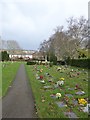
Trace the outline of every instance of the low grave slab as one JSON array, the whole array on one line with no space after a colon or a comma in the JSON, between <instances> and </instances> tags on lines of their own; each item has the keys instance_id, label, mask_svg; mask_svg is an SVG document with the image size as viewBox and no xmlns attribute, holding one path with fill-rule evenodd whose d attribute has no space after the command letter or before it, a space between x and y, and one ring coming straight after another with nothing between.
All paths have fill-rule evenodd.
<instances>
[{"instance_id":1,"label":"low grave slab","mask_svg":"<svg viewBox=\"0 0 90 120\"><path fill-rule=\"evenodd\" d=\"M76 114L73 112L64 112L65 116L68 116L68 118L78 118Z\"/></svg>"},{"instance_id":2,"label":"low grave slab","mask_svg":"<svg viewBox=\"0 0 90 120\"><path fill-rule=\"evenodd\" d=\"M90 103L89 105L88 103L86 107L80 107L80 108L83 112L88 113L90 112Z\"/></svg>"},{"instance_id":3,"label":"low grave slab","mask_svg":"<svg viewBox=\"0 0 90 120\"><path fill-rule=\"evenodd\" d=\"M85 95L85 92L83 91L79 91L74 94L78 95Z\"/></svg>"},{"instance_id":4,"label":"low grave slab","mask_svg":"<svg viewBox=\"0 0 90 120\"><path fill-rule=\"evenodd\" d=\"M48 82L53 82L53 80L51 79L49 79Z\"/></svg>"},{"instance_id":5,"label":"low grave slab","mask_svg":"<svg viewBox=\"0 0 90 120\"><path fill-rule=\"evenodd\" d=\"M41 79L39 78L41 77L36 77L37 80Z\"/></svg>"},{"instance_id":6,"label":"low grave slab","mask_svg":"<svg viewBox=\"0 0 90 120\"><path fill-rule=\"evenodd\" d=\"M53 87L51 86L44 86L44 89L51 89Z\"/></svg>"},{"instance_id":7,"label":"low grave slab","mask_svg":"<svg viewBox=\"0 0 90 120\"><path fill-rule=\"evenodd\" d=\"M67 107L67 105L62 101L58 101L60 102L55 102L58 106L58 107L62 108L60 107Z\"/></svg>"},{"instance_id":8,"label":"low grave slab","mask_svg":"<svg viewBox=\"0 0 90 120\"><path fill-rule=\"evenodd\" d=\"M75 88L68 88L68 90L75 90Z\"/></svg>"},{"instance_id":9,"label":"low grave slab","mask_svg":"<svg viewBox=\"0 0 90 120\"><path fill-rule=\"evenodd\" d=\"M73 101L72 99L72 102L75 106L78 105L78 101L74 99Z\"/></svg>"},{"instance_id":10,"label":"low grave slab","mask_svg":"<svg viewBox=\"0 0 90 120\"><path fill-rule=\"evenodd\" d=\"M73 97L73 95L71 94L65 94L65 96L69 97Z\"/></svg>"},{"instance_id":11,"label":"low grave slab","mask_svg":"<svg viewBox=\"0 0 90 120\"><path fill-rule=\"evenodd\" d=\"M54 84L54 88L58 88L58 85L56 84Z\"/></svg>"},{"instance_id":12,"label":"low grave slab","mask_svg":"<svg viewBox=\"0 0 90 120\"><path fill-rule=\"evenodd\" d=\"M44 80L40 80L40 84L41 83L45 84L45 81Z\"/></svg>"},{"instance_id":13,"label":"low grave slab","mask_svg":"<svg viewBox=\"0 0 90 120\"><path fill-rule=\"evenodd\" d=\"M51 94L50 97L54 99L56 98L56 95L55 94Z\"/></svg>"}]
</instances>

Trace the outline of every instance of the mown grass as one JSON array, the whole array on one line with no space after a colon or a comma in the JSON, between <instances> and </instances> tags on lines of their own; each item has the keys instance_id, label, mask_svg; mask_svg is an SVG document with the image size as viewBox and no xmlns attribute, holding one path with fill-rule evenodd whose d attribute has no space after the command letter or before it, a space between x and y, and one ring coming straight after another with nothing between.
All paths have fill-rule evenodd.
<instances>
[{"instance_id":1,"label":"mown grass","mask_svg":"<svg viewBox=\"0 0 90 120\"><path fill-rule=\"evenodd\" d=\"M5 96L7 92L9 87L10 87L11 84L14 79L19 67L20 63L21 62L3 62L2 65L2 96ZM1 80L0 79L0 81L1 81Z\"/></svg>"},{"instance_id":2,"label":"mown grass","mask_svg":"<svg viewBox=\"0 0 90 120\"><path fill-rule=\"evenodd\" d=\"M64 99L65 94L71 94L73 95L75 99L82 98L88 98L88 82L83 80L84 79L88 80L88 70L84 70L84 72L81 68L71 67L69 65L67 69L64 69L61 65L62 69L62 72L58 71L57 70L57 66L52 66L54 67L49 68L45 66L36 66L38 70L43 69L43 71L41 72L34 70L36 69L35 66L26 65L26 68L30 83L32 88L36 103L37 113L40 119L41 118L66 118L68 117L64 115L65 110L66 111L70 111L72 109L73 112L80 118L87 118L88 116L88 114L83 112L84 111L79 111L79 105L72 107L73 106L69 106L61 108L58 107L57 104L54 103L57 101L63 101ZM54 83L58 81L61 77L65 78L65 82L63 86L60 88L54 89L50 89L46 90L42 87L45 86L49 85L53 86L53 84L52 82L48 82L49 79L51 79L55 82ZM75 92L79 91L77 90L68 90L68 88L75 88L76 83L85 93L86 94L82 96L78 95L75 95ZM40 83L40 81L36 79L35 75L37 74L37 73L44 76L45 84ZM60 99L54 99L50 97L51 94L55 94L59 92L62 95ZM68 73L71 73L71 75L76 74L78 71L80 74L74 77L70 77L70 74ZM53 77L51 78L49 77L44 74L48 73ZM70 72L73 68L74 72Z\"/></svg>"}]
</instances>

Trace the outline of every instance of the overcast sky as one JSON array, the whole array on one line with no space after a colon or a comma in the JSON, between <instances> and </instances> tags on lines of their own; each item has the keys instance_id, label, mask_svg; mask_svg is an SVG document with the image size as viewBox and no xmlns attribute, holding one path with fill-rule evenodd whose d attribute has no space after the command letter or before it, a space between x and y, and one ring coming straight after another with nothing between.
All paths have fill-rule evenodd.
<instances>
[{"instance_id":1,"label":"overcast sky","mask_svg":"<svg viewBox=\"0 0 90 120\"><path fill-rule=\"evenodd\" d=\"M66 27L66 19L73 16L79 18L77 17L83 16L88 19L88 1L90 0L0 0L0 34L3 40L14 40L18 41L18 42L23 49L35 50L39 48L39 44L44 40L48 40L49 37L54 33L54 29L58 26L63 25Z\"/></svg>"}]
</instances>

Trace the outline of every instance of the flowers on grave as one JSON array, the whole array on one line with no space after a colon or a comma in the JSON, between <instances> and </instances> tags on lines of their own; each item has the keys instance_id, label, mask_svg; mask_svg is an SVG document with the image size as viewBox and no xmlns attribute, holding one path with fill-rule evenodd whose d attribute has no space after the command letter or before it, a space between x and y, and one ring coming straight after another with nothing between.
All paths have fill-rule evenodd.
<instances>
[{"instance_id":1,"label":"flowers on grave","mask_svg":"<svg viewBox=\"0 0 90 120\"><path fill-rule=\"evenodd\" d=\"M72 68L71 72L75 71L73 70Z\"/></svg>"},{"instance_id":2,"label":"flowers on grave","mask_svg":"<svg viewBox=\"0 0 90 120\"><path fill-rule=\"evenodd\" d=\"M64 98L65 102L68 102L69 100L68 96L65 96Z\"/></svg>"},{"instance_id":3,"label":"flowers on grave","mask_svg":"<svg viewBox=\"0 0 90 120\"><path fill-rule=\"evenodd\" d=\"M90 107L90 104L88 104L84 107L80 107L80 109L79 110L84 112L89 113L90 109L89 105Z\"/></svg>"},{"instance_id":4,"label":"flowers on grave","mask_svg":"<svg viewBox=\"0 0 90 120\"><path fill-rule=\"evenodd\" d=\"M40 78L37 73L36 75L36 79L39 80Z\"/></svg>"},{"instance_id":5,"label":"flowers on grave","mask_svg":"<svg viewBox=\"0 0 90 120\"><path fill-rule=\"evenodd\" d=\"M47 76L51 74L47 73L46 73Z\"/></svg>"},{"instance_id":6,"label":"flowers on grave","mask_svg":"<svg viewBox=\"0 0 90 120\"><path fill-rule=\"evenodd\" d=\"M43 80L39 81L42 83L45 83L45 81Z\"/></svg>"},{"instance_id":7,"label":"flowers on grave","mask_svg":"<svg viewBox=\"0 0 90 120\"><path fill-rule=\"evenodd\" d=\"M37 66L34 66L34 70L38 71L36 70L38 69Z\"/></svg>"},{"instance_id":8,"label":"flowers on grave","mask_svg":"<svg viewBox=\"0 0 90 120\"><path fill-rule=\"evenodd\" d=\"M43 100L42 98L42 102L45 102L44 98Z\"/></svg>"},{"instance_id":9,"label":"flowers on grave","mask_svg":"<svg viewBox=\"0 0 90 120\"><path fill-rule=\"evenodd\" d=\"M73 96L68 96L71 94L67 94L66 96L65 94L64 100L67 104L68 106L73 107L78 104L77 103L77 102Z\"/></svg>"},{"instance_id":10,"label":"flowers on grave","mask_svg":"<svg viewBox=\"0 0 90 120\"><path fill-rule=\"evenodd\" d=\"M77 75L80 75L79 71L78 73L77 71Z\"/></svg>"},{"instance_id":11,"label":"flowers on grave","mask_svg":"<svg viewBox=\"0 0 90 120\"><path fill-rule=\"evenodd\" d=\"M43 78L42 74L41 76L40 74L40 80L44 79Z\"/></svg>"},{"instance_id":12,"label":"flowers on grave","mask_svg":"<svg viewBox=\"0 0 90 120\"><path fill-rule=\"evenodd\" d=\"M43 69L40 69L40 72L43 72Z\"/></svg>"},{"instance_id":13,"label":"flowers on grave","mask_svg":"<svg viewBox=\"0 0 90 120\"><path fill-rule=\"evenodd\" d=\"M64 85L64 81L58 81L57 84L57 86L61 86Z\"/></svg>"},{"instance_id":14,"label":"flowers on grave","mask_svg":"<svg viewBox=\"0 0 90 120\"><path fill-rule=\"evenodd\" d=\"M58 66L57 71L61 70L60 66L59 68Z\"/></svg>"},{"instance_id":15,"label":"flowers on grave","mask_svg":"<svg viewBox=\"0 0 90 120\"><path fill-rule=\"evenodd\" d=\"M53 80L51 79L49 79L48 82L53 82Z\"/></svg>"},{"instance_id":16,"label":"flowers on grave","mask_svg":"<svg viewBox=\"0 0 90 120\"><path fill-rule=\"evenodd\" d=\"M84 105L88 104L87 103L87 101L83 98L79 99L81 98L78 99L79 104Z\"/></svg>"},{"instance_id":17,"label":"flowers on grave","mask_svg":"<svg viewBox=\"0 0 90 120\"><path fill-rule=\"evenodd\" d=\"M56 93L56 98L60 99L59 98L61 97L61 93Z\"/></svg>"},{"instance_id":18,"label":"flowers on grave","mask_svg":"<svg viewBox=\"0 0 90 120\"><path fill-rule=\"evenodd\" d=\"M79 85L77 83L75 86L75 89L80 89Z\"/></svg>"},{"instance_id":19,"label":"flowers on grave","mask_svg":"<svg viewBox=\"0 0 90 120\"><path fill-rule=\"evenodd\" d=\"M64 78L60 78L60 80L66 80Z\"/></svg>"}]
</instances>

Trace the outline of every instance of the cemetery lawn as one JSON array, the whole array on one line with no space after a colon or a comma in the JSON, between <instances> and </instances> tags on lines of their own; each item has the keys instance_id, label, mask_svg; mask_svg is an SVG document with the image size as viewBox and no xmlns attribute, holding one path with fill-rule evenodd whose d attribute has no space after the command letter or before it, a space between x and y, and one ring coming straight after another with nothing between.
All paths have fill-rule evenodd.
<instances>
[{"instance_id":1,"label":"cemetery lawn","mask_svg":"<svg viewBox=\"0 0 90 120\"><path fill-rule=\"evenodd\" d=\"M21 62L2 62L2 97L6 95L7 92L9 87L11 87L11 84L15 78L15 76L18 70L20 63ZM1 83L1 78L0 81Z\"/></svg>"},{"instance_id":2,"label":"cemetery lawn","mask_svg":"<svg viewBox=\"0 0 90 120\"><path fill-rule=\"evenodd\" d=\"M29 79L30 84L32 88L33 93L35 98L36 107L39 118L68 118L65 114L64 112L74 112L77 117L82 118L86 118L88 117L88 113L84 112L81 110L79 109L82 107L78 102L78 98L85 98L87 101L88 95L88 71L89 70L75 67L70 67L69 65L66 69L64 66L60 66L61 68L61 70L57 71L58 66L48 67L49 66L39 65L26 65L26 69ZM62 81L64 81L64 85L60 86L62 87L55 88L56 83L61 79L59 78L63 78L66 79ZM36 77L37 75L42 76L43 76L43 81L44 79L45 83L41 83ZM53 98L49 95L56 95L56 93L61 93L61 97L59 99L57 98ZM57 107L59 106L55 103L60 101L65 103L65 106L63 107ZM81 90L85 92L85 94L83 95L76 95L76 91L77 92ZM68 94L73 96L69 97L68 101L66 101L66 98L68 97L64 97ZM45 89L44 86L51 86L52 88ZM76 101L76 104L72 103L73 99L77 100ZM77 89L75 89L75 87L77 84ZM49 75L47 74L48 72L49 74Z\"/></svg>"}]
</instances>

